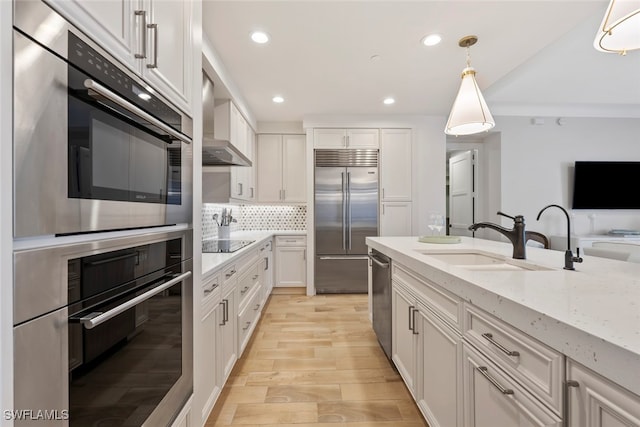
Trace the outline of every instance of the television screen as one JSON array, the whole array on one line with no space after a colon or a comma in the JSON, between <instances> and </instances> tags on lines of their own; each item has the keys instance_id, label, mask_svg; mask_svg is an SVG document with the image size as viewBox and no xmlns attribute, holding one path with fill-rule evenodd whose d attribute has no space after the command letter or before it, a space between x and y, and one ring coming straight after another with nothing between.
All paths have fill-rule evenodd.
<instances>
[{"instance_id":1,"label":"television screen","mask_svg":"<svg viewBox=\"0 0 640 427\"><path fill-rule=\"evenodd\" d=\"M640 192L638 188L640 181L640 162L620 161L575 161L575 167L573 200L572 209L640 209Z\"/></svg>"}]
</instances>

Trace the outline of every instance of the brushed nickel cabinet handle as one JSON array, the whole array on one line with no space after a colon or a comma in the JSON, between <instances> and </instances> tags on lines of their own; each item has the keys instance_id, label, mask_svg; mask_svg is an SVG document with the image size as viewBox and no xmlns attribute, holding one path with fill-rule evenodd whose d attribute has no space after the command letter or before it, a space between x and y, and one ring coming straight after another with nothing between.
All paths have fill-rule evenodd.
<instances>
[{"instance_id":1,"label":"brushed nickel cabinet handle","mask_svg":"<svg viewBox=\"0 0 640 427\"><path fill-rule=\"evenodd\" d=\"M157 68L158 48L158 25L154 23L152 24L147 24L147 28L154 30L154 40L153 59L153 63L149 64L145 66L150 69Z\"/></svg>"},{"instance_id":2,"label":"brushed nickel cabinet handle","mask_svg":"<svg viewBox=\"0 0 640 427\"><path fill-rule=\"evenodd\" d=\"M495 346L504 353L509 356L516 357L520 356L520 353L517 351L513 351L509 350L501 344L497 342L493 339L493 335L490 333L485 333L481 335L488 341Z\"/></svg>"},{"instance_id":3,"label":"brushed nickel cabinet handle","mask_svg":"<svg viewBox=\"0 0 640 427\"><path fill-rule=\"evenodd\" d=\"M146 10L136 10L134 13L135 16L142 16L142 23L141 27L142 37L142 53L135 53L135 58L142 59L147 58L147 41L146 30L147 26L146 19Z\"/></svg>"},{"instance_id":4,"label":"brushed nickel cabinet handle","mask_svg":"<svg viewBox=\"0 0 640 427\"><path fill-rule=\"evenodd\" d=\"M252 322L248 321L246 322L246 326L241 329L246 330L247 330L251 324L251 323Z\"/></svg>"},{"instance_id":5,"label":"brushed nickel cabinet handle","mask_svg":"<svg viewBox=\"0 0 640 427\"><path fill-rule=\"evenodd\" d=\"M497 382L497 380L488 374L488 368L484 366L480 366L476 368L480 373L483 376L501 392L502 394L507 395L513 395L514 391L511 389L507 389Z\"/></svg>"},{"instance_id":6,"label":"brushed nickel cabinet handle","mask_svg":"<svg viewBox=\"0 0 640 427\"><path fill-rule=\"evenodd\" d=\"M418 335L419 333L416 329L416 323L415 314L420 311L419 310L414 308L412 313L413 323L413 333L414 335Z\"/></svg>"},{"instance_id":7,"label":"brushed nickel cabinet handle","mask_svg":"<svg viewBox=\"0 0 640 427\"><path fill-rule=\"evenodd\" d=\"M246 293L249 288L250 287L246 286L239 292L242 294Z\"/></svg>"}]
</instances>

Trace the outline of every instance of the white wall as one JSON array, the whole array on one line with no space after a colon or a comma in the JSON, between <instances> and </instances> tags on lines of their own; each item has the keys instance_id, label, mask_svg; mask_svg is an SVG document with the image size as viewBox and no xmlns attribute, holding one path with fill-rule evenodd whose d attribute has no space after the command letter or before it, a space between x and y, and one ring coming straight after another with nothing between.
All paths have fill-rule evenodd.
<instances>
[{"instance_id":1,"label":"white wall","mask_svg":"<svg viewBox=\"0 0 640 427\"><path fill-rule=\"evenodd\" d=\"M613 228L640 229L640 210L617 211L613 210L570 211L572 190L572 166L576 160L623 160L640 161L640 119L590 118L565 118L563 126L557 125L557 117L543 117L544 125L533 125L530 117L497 117L495 132L499 132L500 164L501 210L509 214L521 214L525 216L527 229L538 231L548 235L566 234L566 220L561 211L556 209L545 212L540 221L536 221L537 214L544 206L554 203L563 206L573 215L572 226L575 234L590 234L589 214L596 214L595 227L597 233L603 233ZM628 183L631 192L638 183ZM494 217L493 222L499 222L498 217ZM491 195L492 203L496 197ZM510 221L503 221L504 226Z\"/></svg>"}]
</instances>

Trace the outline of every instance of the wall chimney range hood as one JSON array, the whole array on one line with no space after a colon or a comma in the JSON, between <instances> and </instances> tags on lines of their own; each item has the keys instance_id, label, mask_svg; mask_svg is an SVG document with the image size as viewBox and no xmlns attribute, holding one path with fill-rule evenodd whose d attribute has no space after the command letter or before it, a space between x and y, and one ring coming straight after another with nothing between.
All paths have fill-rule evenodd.
<instances>
[{"instance_id":1,"label":"wall chimney range hood","mask_svg":"<svg viewBox=\"0 0 640 427\"><path fill-rule=\"evenodd\" d=\"M205 136L203 139L202 152L202 164L205 166L251 166L252 162L234 146L229 141L217 139L209 138Z\"/></svg>"}]
</instances>

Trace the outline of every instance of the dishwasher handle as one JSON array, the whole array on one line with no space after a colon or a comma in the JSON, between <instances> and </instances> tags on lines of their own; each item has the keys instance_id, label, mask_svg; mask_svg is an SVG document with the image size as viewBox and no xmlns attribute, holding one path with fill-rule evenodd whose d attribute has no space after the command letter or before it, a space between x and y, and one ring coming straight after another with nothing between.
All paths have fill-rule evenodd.
<instances>
[{"instance_id":1,"label":"dishwasher handle","mask_svg":"<svg viewBox=\"0 0 640 427\"><path fill-rule=\"evenodd\" d=\"M378 259L375 255L369 254L369 259L371 259L374 263L380 267L385 269L389 268L390 263L388 262L382 261Z\"/></svg>"}]
</instances>

